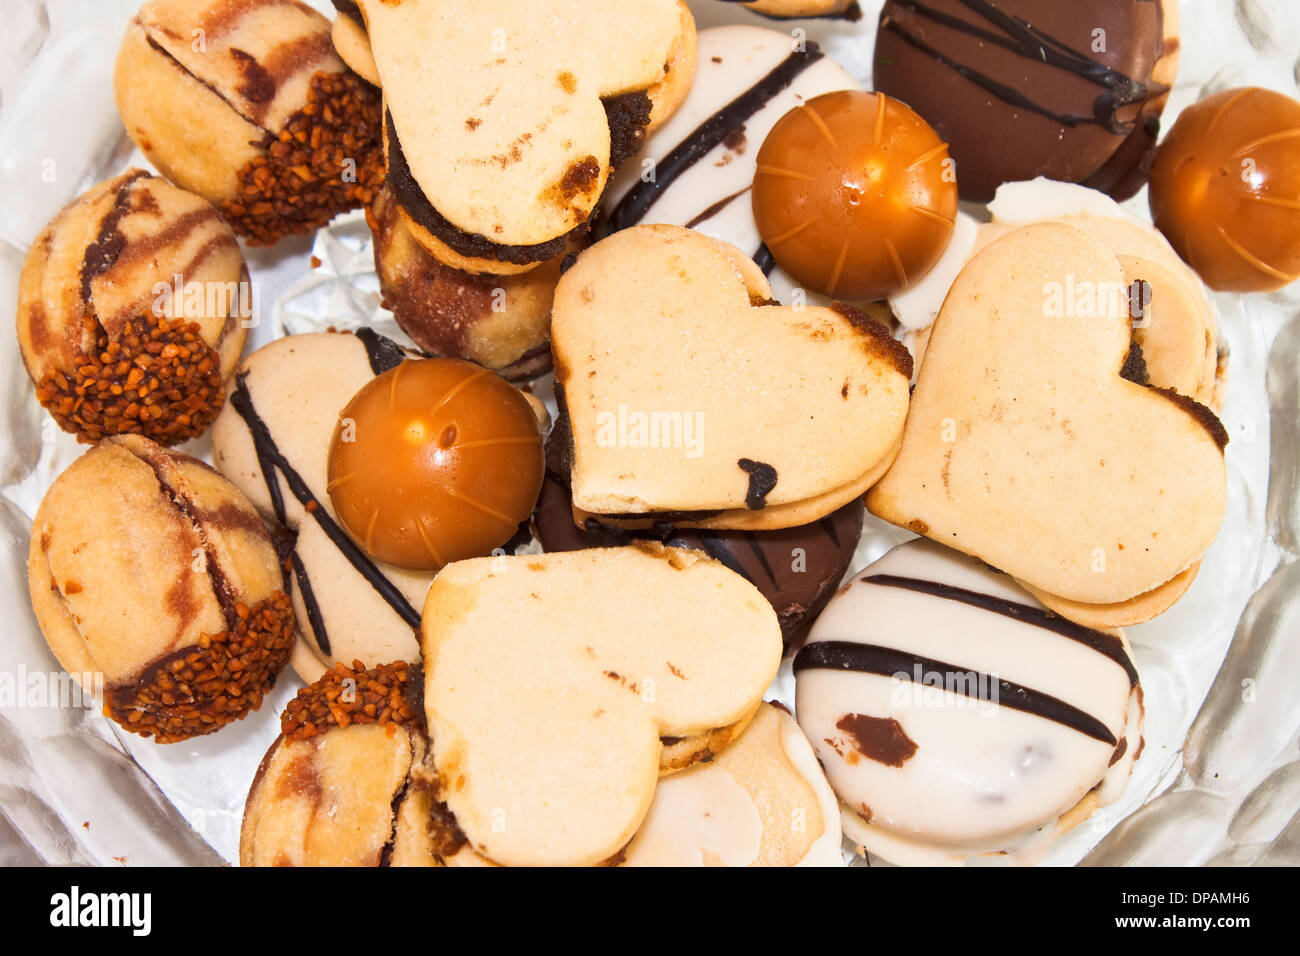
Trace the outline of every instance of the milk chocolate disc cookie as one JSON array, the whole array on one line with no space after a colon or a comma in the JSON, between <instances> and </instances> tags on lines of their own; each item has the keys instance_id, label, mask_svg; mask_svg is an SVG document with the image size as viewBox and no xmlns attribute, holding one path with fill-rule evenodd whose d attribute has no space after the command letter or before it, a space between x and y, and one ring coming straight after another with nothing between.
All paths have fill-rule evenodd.
<instances>
[{"instance_id":1,"label":"milk chocolate disc cookie","mask_svg":"<svg viewBox=\"0 0 1300 956\"><path fill-rule=\"evenodd\" d=\"M562 256L517 276L477 275L446 266L431 255L413 238L390 191L382 188L371 207L368 219L374 236L374 256L385 308L390 309L399 325L421 349L432 355L466 359L494 370L511 381L536 377L550 370L549 325L555 284L559 277Z\"/></svg>"},{"instance_id":2,"label":"milk chocolate disc cookie","mask_svg":"<svg viewBox=\"0 0 1300 956\"><path fill-rule=\"evenodd\" d=\"M422 628L426 713L439 791L475 853L504 865L593 865L613 858L635 834L650 807L659 776L709 758L732 742L752 719L781 659L781 640L775 613L760 593L742 577L698 552L648 545L531 556L482 558L451 564L436 576L426 599Z\"/></svg>"},{"instance_id":3,"label":"milk chocolate disc cookie","mask_svg":"<svg viewBox=\"0 0 1300 956\"><path fill-rule=\"evenodd\" d=\"M87 444L115 434L139 433L168 446L199 436L211 424L223 402L222 380L232 372L244 344L252 307L247 271L235 236L209 203L142 171L133 170L94 187L62 210L33 242L22 268L17 307L17 335L24 366L35 386L37 398L63 429Z\"/></svg>"},{"instance_id":4,"label":"milk chocolate disc cookie","mask_svg":"<svg viewBox=\"0 0 1300 956\"><path fill-rule=\"evenodd\" d=\"M432 572L399 568L370 556L342 525L328 490L329 451L343 407L368 383L412 356L384 337L365 329L355 335L335 333L305 334L279 339L249 356L234 379L230 400L213 429L213 463L251 499L265 517L286 532L294 599L302 639L294 655L293 666L306 681L314 680L335 663L360 660L367 664L417 660L418 648L414 633Z\"/></svg>"},{"instance_id":5,"label":"milk chocolate disc cookie","mask_svg":"<svg viewBox=\"0 0 1300 956\"><path fill-rule=\"evenodd\" d=\"M776 299L790 305L795 284L777 265L759 236L750 200L758 149L779 119L801 103L826 92L861 89L859 83L811 40L795 50L788 32L751 25L729 25L700 30L695 81L680 108L612 178L595 232L599 237L641 223L665 223L690 228L736 246L751 256L768 277Z\"/></svg>"},{"instance_id":6,"label":"milk chocolate disc cookie","mask_svg":"<svg viewBox=\"0 0 1300 956\"><path fill-rule=\"evenodd\" d=\"M28 584L38 623L58 662L89 692L102 680L105 714L126 729L164 744L210 733L258 708L289 656L293 640L293 613L272 539L252 505L233 485L197 459L171 452L138 435L107 438L76 461L51 486L34 517L28 563Z\"/></svg>"},{"instance_id":7,"label":"milk chocolate disc cookie","mask_svg":"<svg viewBox=\"0 0 1300 956\"><path fill-rule=\"evenodd\" d=\"M911 360L905 349L867 316L850 308L784 307L771 303L769 285L754 262L739 249L677 226L637 226L612 235L582 253L557 286L551 335L556 381L571 428L573 501L578 522L586 511L614 523L647 526L661 520L685 527L740 530L777 529L812 523L863 494L888 466L895 453L907 407Z\"/></svg>"},{"instance_id":8,"label":"milk chocolate disc cookie","mask_svg":"<svg viewBox=\"0 0 1300 956\"><path fill-rule=\"evenodd\" d=\"M1193 568L1217 535L1226 506L1225 429L1211 410L1178 392L1139 384L1123 374L1130 360L1132 331L1125 268L1106 246L1080 229L1051 221L1019 228L987 246L962 269L934 325L911 405L901 451L888 473L867 495L872 513L981 559L1011 574L1036 594L1061 598L1055 609L1085 624L1122 610L1143 621L1166 609L1185 590ZM1068 285L1092 294L1065 294Z\"/></svg>"},{"instance_id":9,"label":"milk chocolate disc cookie","mask_svg":"<svg viewBox=\"0 0 1300 956\"><path fill-rule=\"evenodd\" d=\"M686 94L694 68L696 31L688 8L678 0L546 0L521 6L508 0L474 3L471 9L449 0L408 0L400 5L377 0L361 0L355 5L363 20L385 105L384 141L389 183L416 240L443 263L469 272L519 273L562 254L576 230L584 229L600 200L611 171L639 147L647 130L667 117Z\"/></svg>"},{"instance_id":10,"label":"milk chocolate disc cookie","mask_svg":"<svg viewBox=\"0 0 1300 956\"><path fill-rule=\"evenodd\" d=\"M1007 578L964 556L923 540L900 545L863 571L828 606L795 661L798 719L841 802L846 835L866 850L897 864L959 863L972 856L997 853L1024 864L1036 862L1060 834L1122 795L1142 745L1142 690L1123 634L1086 629L1051 614Z\"/></svg>"},{"instance_id":11,"label":"milk chocolate disc cookie","mask_svg":"<svg viewBox=\"0 0 1300 956\"><path fill-rule=\"evenodd\" d=\"M1000 183L1042 176L1089 185L1123 199L1139 190L1156 143L1160 115L1176 74L1178 46L1178 7L1167 0L1079 0L1067 4L1049 0L889 0L882 10L877 30L873 71L875 89L903 101L932 124L952 150L962 199L988 201Z\"/></svg>"},{"instance_id":12,"label":"milk chocolate disc cookie","mask_svg":"<svg viewBox=\"0 0 1300 956\"><path fill-rule=\"evenodd\" d=\"M130 23L118 55L114 83L117 104L129 136L166 178L216 204L238 233L254 243L273 243L285 234L314 231L340 212L369 203L383 177L379 97L375 90L346 68L332 48L330 22L305 4L263 0L233 4L212 0L150 0Z\"/></svg>"},{"instance_id":13,"label":"milk chocolate disc cookie","mask_svg":"<svg viewBox=\"0 0 1300 956\"><path fill-rule=\"evenodd\" d=\"M571 497L566 482L548 475L533 517L533 530L544 551L572 551L586 548L626 546L635 540L657 540L668 546L701 551L745 577L763 593L777 612L787 653L798 647L811 624L832 595L849 564L861 535L864 511L861 501L857 499L814 523L777 531L713 531L678 529L668 526L641 531L627 532L601 525L595 518L582 529L574 524Z\"/></svg>"}]
</instances>

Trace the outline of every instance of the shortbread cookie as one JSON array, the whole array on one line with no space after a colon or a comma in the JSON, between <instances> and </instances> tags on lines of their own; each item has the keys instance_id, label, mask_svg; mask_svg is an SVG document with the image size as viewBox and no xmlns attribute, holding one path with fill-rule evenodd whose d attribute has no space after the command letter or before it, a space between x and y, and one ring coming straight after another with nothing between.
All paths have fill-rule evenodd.
<instances>
[{"instance_id":1,"label":"shortbread cookie","mask_svg":"<svg viewBox=\"0 0 1300 956\"><path fill-rule=\"evenodd\" d=\"M787 655L797 649L818 614L832 596L848 568L862 532L864 509L859 498L813 523L774 531L696 531L664 525L640 531L627 531L603 526L593 517L583 528L575 525L567 476L547 475L532 521L533 533L545 552L626 546L637 540L655 540L669 546L701 551L745 577L763 593L777 612Z\"/></svg>"},{"instance_id":2,"label":"shortbread cookie","mask_svg":"<svg viewBox=\"0 0 1300 956\"><path fill-rule=\"evenodd\" d=\"M862 88L855 79L811 41L796 45L788 32L751 25L731 25L700 30L696 75L688 96L673 116L612 179L595 232L600 236L641 223L663 223L688 227L738 247L752 256L768 277L778 301L791 305L795 283L778 268L759 236L749 196L755 173L757 151L776 122L793 108L822 93Z\"/></svg>"},{"instance_id":3,"label":"shortbread cookie","mask_svg":"<svg viewBox=\"0 0 1300 956\"><path fill-rule=\"evenodd\" d=\"M809 744L793 718L777 705L763 704L741 736L711 760L660 780L649 813L623 855L623 866L842 866L839 806Z\"/></svg>"},{"instance_id":4,"label":"shortbread cookie","mask_svg":"<svg viewBox=\"0 0 1300 956\"><path fill-rule=\"evenodd\" d=\"M774 18L842 17L849 20L857 20L861 18L861 11L858 7L858 0L751 0L740 4L746 8L762 15ZM723 0L723 2L737 2L737 0Z\"/></svg>"},{"instance_id":5,"label":"shortbread cookie","mask_svg":"<svg viewBox=\"0 0 1300 956\"><path fill-rule=\"evenodd\" d=\"M257 243L273 243L286 233L310 232L328 222L335 214L368 203L383 177L379 94L347 69L333 50L329 21L303 3L280 0L248 0L235 4L213 0L150 0L129 24L116 63L114 91L127 133L166 178L216 204L238 233Z\"/></svg>"},{"instance_id":6,"label":"shortbread cookie","mask_svg":"<svg viewBox=\"0 0 1300 956\"><path fill-rule=\"evenodd\" d=\"M1129 302L1133 341L1140 351L1149 384L1172 389L1216 409L1220 408L1226 352L1218 340L1216 313L1202 283L1155 228L1131 215L1103 193L1084 187L1040 178L1031 181L1003 184L989 208L991 222L977 225L969 216L959 215L957 229L942 262L916 286L890 300L896 317L911 330L931 324L959 271L975 253L1008 232L1034 222L1055 221L1084 230L1107 246L1121 260L1130 292L1136 282L1143 298ZM918 365L923 357L923 349L916 349Z\"/></svg>"},{"instance_id":7,"label":"shortbread cookie","mask_svg":"<svg viewBox=\"0 0 1300 956\"><path fill-rule=\"evenodd\" d=\"M466 359L492 369L510 381L534 378L550 370L549 328L554 289L560 275L562 255L518 276L475 275L444 265L428 253L411 234L388 188L381 189L367 215L374 237L374 257L384 305L415 344L431 355Z\"/></svg>"},{"instance_id":8,"label":"shortbread cookie","mask_svg":"<svg viewBox=\"0 0 1300 956\"><path fill-rule=\"evenodd\" d=\"M1004 575L926 540L898 546L858 575L828 606L796 660L798 718L842 804L845 834L862 849L898 864L960 863L972 856L1003 853L1016 863L1036 863L1057 836L1122 795L1142 746L1142 690L1123 634L1086 629L1049 613Z\"/></svg>"},{"instance_id":9,"label":"shortbread cookie","mask_svg":"<svg viewBox=\"0 0 1300 956\"><path fill-rule=\"evenodd\" d=\"M784 528L815 521L864 493L895 455L907 409L911 362L906 350L867 316L845 307L783 307L770 303L771 290L757 265L740 249L677 226L638 226L610 236L582 253L557 286L552 328L553 361L572 436L571 476L575 511L598 514L610 521L670 521L680 526L731 529Z\"/></svg>"},{"instance_id":10,"label":"shortbread cookie","mask_svg":"<svg viewBox=\"0 0 1300 956\"><path fill-rule=\"evenodd\" d=\"M332 26L331 36L335 51L348 67L372 85L378 86L381 80L371 52L363 18L358 7L352 0L332 0L339 13Z\"/></svg>"},{"instance_id":11,"label":"shortbread cookie","mask_svg":"<svg viewBox=\"0 0 1300 956\"><path fill-rule=\"evenodd\" d=\"M126 729L165 744L210 733L258 708L289 656L293 641L293 613L272 539L250 502L229 482L195 458L167 451L142 436L126 435L107 439L88 451L56 479L37 510L30 539L28 579L32 605L46 641L61 665L91 694L102 680L105 714Z\"/></svg>"},{"instance_id":12,"label":"shortbread cookie","mask_svg":"<svg viewBox=\"0 0 1300 956\"><path fill-rule=\"evenodd\" d=\"M426 600L422 628L426 712L439 791L473 850L494 862L509 865L593 865L613 858L635 834L649 809L659 775L708 759L738 735L750 721L779 665L782 640L774 611L758 591L743 578L697 552L643 545L536 556L482 558L448 565L434 580Z\"/></svg>"},{"instance_id":13,"label":"shortbread cookie","mask_svg":"<svg viewBox=\"0 0 1300 956\"><path fill-rule=\"evenodd\" d=\"M695 64L695 31L689 11L680 0L542 0L521 6L511 1L409 0L398 5L380 0L359 0L358 4L385 102L385 150L389 183L417 240L443 263L468 271L512 274L562 254L573 231L584 228L600 200L612 169L641 145L647 129L663 121L687 93Z\"/></svg>"},{"instance_id":14,"label":"shortbread cookie","mask_svg":"<svg viewBox=\"0 0 1300 956\"><path fill-rule=\"evenodd\" d=\"M357 335L330 333L297 335L279 339L249 355L236 374L230 399L213 428L213 462L268 519L291 534L292 593L301 639L291 663L308 683L337 661L361 660L367 664L417 660L419 609L433 574L386 566L369 557L339 524L326 489L329 449L341 409L363 385L409 356L390 341L369 331Z\"/></svg>"},{"instance_id":15,"label":"shortbread cookie","mask_svg":"<svg viewBox=\"0 0 1300 956\"><path fill-rule=\"evenodd\" d=\"M1122 263L1094 237L1065 224L1045 223L1022 227L986 247L960 273L934 326L909 413L902 449L888 474L869 492L867 504L874 514L977 557L1019 579L1036 592L1064 599L1058 610L1090 624L1077 607L1126 603L1168 585L1198 562L1218 532L1226 506L1225 429L1209 408L1175 392L1140 385L1121 376L1130 355L1131 321L1122 295L1104 294L1126 288ZM1164 610L1182 591L1168 586L1165 601L1140 601L1144 618ZM1096 290L1097 296L1060 300L1064 284Z\"/></svg>"}]
</instances>

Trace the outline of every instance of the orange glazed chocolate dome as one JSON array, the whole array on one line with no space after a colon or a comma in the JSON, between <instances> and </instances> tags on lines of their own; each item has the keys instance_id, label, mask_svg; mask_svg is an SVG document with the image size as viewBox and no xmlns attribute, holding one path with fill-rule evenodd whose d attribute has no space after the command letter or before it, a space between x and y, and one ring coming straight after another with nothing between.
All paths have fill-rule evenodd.
<instances>
[{"instance_id":1,"label":"orange glazed chocolate dome","mask_svg":"<svg viewBox=\"0 0 1300 956\"><path fill-rule=\"evenodd\" d=\"M1184 111L1160 147L1150 175L1149 203L1155 224L1209 287L1237 293L1278 289L1300 276L1300 102L1277 92L1253 87L1227 90L1200 101Z\"/></svg>"},{"instance_id":2,"label":"orange glazed chocolate dome","mask_svg":"<svg viewBox=\"0 0 1300 956\"><path fill-rule=\"evenodd\" d=\"M778 264L797 281L813 291L840 299L861 300L885 298L918 280L938 261L951 236L958 203L956 176L946 145L926 122L903 103L878 93L844 90L815 97L779 119L760 148L752 195L754 216L761 237Z\"/></svg>"},{"instance_id":3,"label":"orange glazed chocolate dome","mask_svg":"<svg viewBox=\"0 0 1300 956\"><path fill-rule=\"evenodd\" d=\"M327 490L342 525L374 558L403 568L431 570L460 559L484 555L511 539L538 499L543 475L542 439L536 417L524 396L489 370L461 360L429 359L404 362L365 385L342 411L330 447Z\"/></svg>"}]
</instances>

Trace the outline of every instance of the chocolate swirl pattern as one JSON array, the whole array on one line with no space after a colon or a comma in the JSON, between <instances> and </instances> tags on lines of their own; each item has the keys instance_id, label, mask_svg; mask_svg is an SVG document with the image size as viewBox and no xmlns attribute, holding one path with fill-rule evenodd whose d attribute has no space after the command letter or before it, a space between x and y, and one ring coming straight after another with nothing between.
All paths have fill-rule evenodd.
<instances>
[{"instance_id":1,"label":"chocolate swirl pattern","mask_svg":"<svg viewBox=\"0 0 1300 956\"><path fill-rule=\"evenodd\" d=\"M847 833L868 849L894 862L957 862L973 855L1007 850L1018 862L1032 862L1043 854L1056 834L1121 795L1141 746L1141 690L1128 648L1120 634L1082 628L1047 611L1008 577L926 540L917 540L892 550L840 592L823 612L795 661L798 717L841 800Z\"/></svg>"}]
</instances>

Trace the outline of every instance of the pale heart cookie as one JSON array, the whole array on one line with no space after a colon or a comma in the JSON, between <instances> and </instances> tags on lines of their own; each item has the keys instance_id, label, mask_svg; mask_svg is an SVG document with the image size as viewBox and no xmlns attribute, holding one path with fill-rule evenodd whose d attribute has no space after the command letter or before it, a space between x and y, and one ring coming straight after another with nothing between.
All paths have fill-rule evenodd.
<instances>
[{"instance_id":1,"label":"pale heart cookie","mask_svg":"<svg viewBox=\"0 0 1300 956\"><path fill-rule=\"evenodd\" d=\"M812 749L793 718L778 706L763 704L741 736L708 763L702 763L660 780L649 814L622 856L624 866L838 866L843 864L838 803L819 766Z\"/></svg>"},{"instance_id":2,"label":"pale heart cookie","mask_svg":"<svg viewBox=\"0 0 1300 956\"><path fill-rule=\"evenodd\" d=\"M1046 221L1061 222L1083 230L1107 246L1125 267L1126 288L1132 289L1135 283L1146 283L1142 301L1131 302L1132 339L1145 363L1145 376L1151 385L1173 389L1213 408L1220 408L1224 358L1218 341L1217 315L1200 280L1154 227L1128 213L1106 194L1087 187L1041 179L1002 185L988 208L993 221L979 225L967 215L959 215L954 237L941 262L916 285L889 302L900 322L914 332L910 339L919 366L922 360L926 336L924 330L933 320L954 280L967 261L987 245L1023 225ZM1086 289L1067 287L1061 293L1072 298L1088 294Z\"/></svg>"},{"instance_id":3,"label":"pale heart cookie","mask_svg":"<svg viewBox=\"0 0 1300 956\"><path fill-rule=\"evenodd\" d=\"M816 95L843 90L861 90L860 84L812 41L796 45L788 32L751 25L730 25L699 31L696 75L687 98L664 126L649 137L642 149L619 170L610 184L595 231L599 237L641 223L663 223L689 227L748 252L768 277L778 301L792 305L796 283L778 267L763 243L755 222L749 193L754 179L758 149L781 117Z\"/></svg>"},{"instance_id":4,"label":"pale heart cookie","mask_svg":"<svg viewBox=\"0 0 1300 956\"><path fill-rule=\"evenodd\" d=\"M751 720L777 670L782 652L779 624L769 602L743 578L697 552L645 545L521 557L493 557L451 563L437 575L426 598L422 628L426 715L439 791L474 852L503 865L593 865L613 858L633 837L649 810L659 776L721 751Z\"/></svg>"},{"instance_id":5,"label":"pale heart cookie","mask_svg":"<svg viewBox=\"0 0 1300 956\"><path fill-rule=\"evenodd\" d=\"M1174 580L1198 562L1217 534L1225 509L1226 473L1222 451L1228 436L1212 412L1187 397L1139 385L1120 377L1130 351L1130 319L1112 296L1098 296L1100 315L1052 305L1062 284L1122 290L1126 276L1117 258L1093 237L1068 225L1048 223L1022 227L988 246L959 275L936 322L914 394L902 448L890 471L869 493L866 504L874 514L984 560L1041 593L1063 598L1062 611L1087 624L1091 619L1077 610L1137 600L1147 618L1161 612L1182 592ZM1159 601L1141 597L1168 585Z\"/></svg>"},{"instance_id":6,"label":"pale heart cookie","mask_svg":"<svg viewBox=\"0 0 1300 956\"><path fill-rule=\"evenodd\" d=\"M409 357L396 344L366 329L356 335L333 333L295 335L276 340L246 358L234 377L233 389L212 430L214 465L252 501L261 513L292 535L288 559L294 585L292 595L301 639L290 662L304 680L311 682L336 661L373 663L417 659L419 610L433 573L406 570L378 562L367 555L340 525L326 490L329 447L341 410L368 381Z\"/></svg>"},{"instance_id":7,"label":"pale heart cookie","mask_svg":"<svg viewBox=\"0 0 1300 956\"><path fill-rule=\"evenodd\" d=\"M553 309L552 348L556 379L572 436L571 474L575 517L586 511L611 522L668 520L685 527L748 529L781 528L815 521L862 494L887 468L896 451L907 412L911 363L905 349L865 315L847 308L784 307L770 303L771 290L757 265L740 249L676 226L637 226L612 235L582 253L557 286Z\"/></svg>"},{"instance_id":8,"label":"pale heart cookie","mask_svg":"<svg viewBox=\"0 0 1300 956\"><path fill-rule=\"evenodd\" d=\"M1013 863L1030 864L1040 859L1057 836L1122 795L1142 746L1142 690L1123 634L1086 629L1050 613L1006 577L970 558L924 540L900 545L856 576L827 607L795 661L798 722L810 740L841 803L845 834L865 851L902 865L956 864L983 854L1005 854Z\"/></svg>"},{"instance_id":9,"label":"pale heart cookie","mask_svg":"<svg viewBox=\"0 0 1300 956\"><path fill-rule=\"evenodd\" d=\"M561 254L570 234L585 225L599 202L613 168L640 146L647 130L670 114L688 91L695 62L695 29L689 10L680 0L539 0L522 5L510 0L360 0L355 6L361 15L385 106L385 148L389 183L422 246L446 264L471 272L514 273ZM366 72L370 64L356 53L351 58Z\"/></svg>"}]
</instances>

